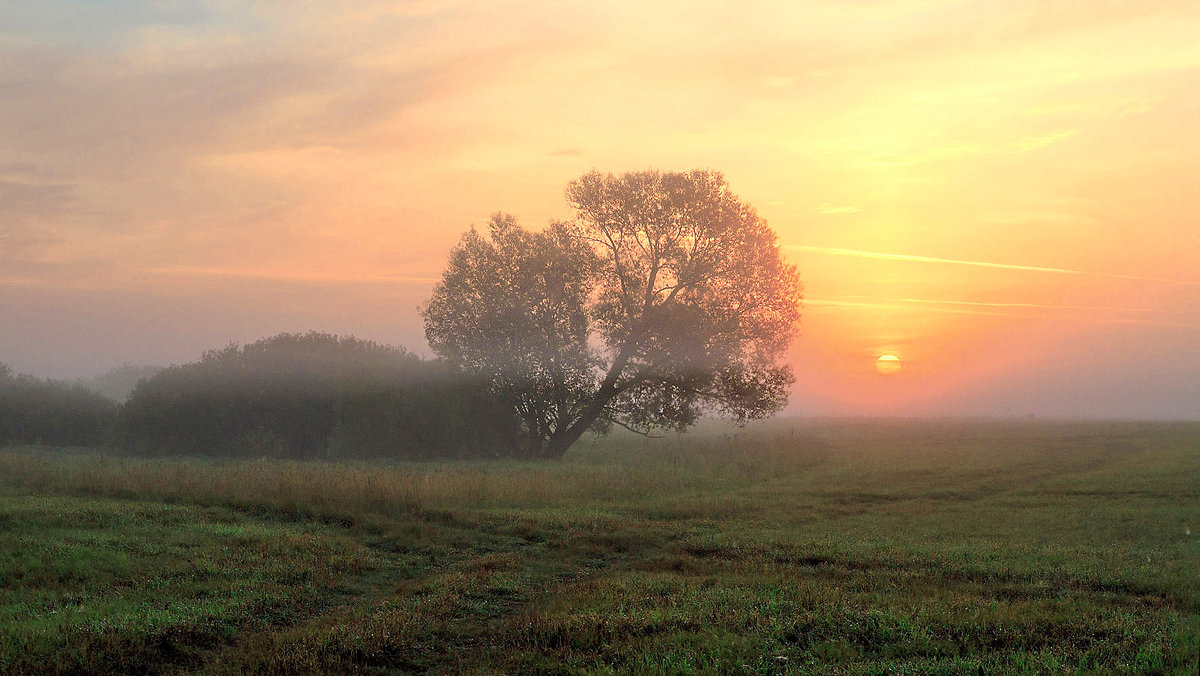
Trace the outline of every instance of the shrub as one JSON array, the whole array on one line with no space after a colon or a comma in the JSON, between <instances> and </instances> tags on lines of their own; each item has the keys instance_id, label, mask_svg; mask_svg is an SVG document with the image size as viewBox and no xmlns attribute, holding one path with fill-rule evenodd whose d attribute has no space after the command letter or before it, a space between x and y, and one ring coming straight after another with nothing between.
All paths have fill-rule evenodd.
<instances>
[{"instance_id":1,"label":"shrub","mask_svg":"<svg viewBox=\"0 0 1200 676\"><path fill-rule=\"evenodd\" d=\"M354 338L312 332L304 334L282 334L244 346L232 345L205 353L199 361L165 369L140 383L128 399L120 417L119 436L123 448L142 455L184 454L259 457L313 458L334 455L342 457L388 457L483 456L507 454L518 426L487 391L487 384L436 361L424 360L406 350Z\"/></svg>"},{"instance_id":2,"label":"shrub","mask_svg":"<svg viewBox=\"0 0 1200 676\"><path fill-rule=\"evenodd\" d=\"M16 375L6 364L0 364L0 444L36 444L82 446L98 446L105 443L112 431L118 408L116 403L97 393L80 386L49 380L42 380L29 375Z\"/></svg>"}]
</instances>

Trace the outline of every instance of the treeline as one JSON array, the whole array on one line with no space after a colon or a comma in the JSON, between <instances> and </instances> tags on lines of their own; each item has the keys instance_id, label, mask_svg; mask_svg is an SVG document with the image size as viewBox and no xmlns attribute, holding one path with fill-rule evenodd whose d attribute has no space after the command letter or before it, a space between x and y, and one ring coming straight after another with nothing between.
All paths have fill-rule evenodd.
<instances>
[{"instance_id":1,"label":"treeline","mask_svg":"<svg viewBox=\"0 0 1200 676\"><path fill-rule=\"evenodd\" d=\"M489 393L488 383L455 370L439 361L424 360L406 350L353 338L312 332L304 334L283 334L244 346L234 345L207 352L197 362L166 368L139 382L123 406L112 405L104 444L135 455L203 455L233 457L326 458L411 458L504 456L516 452L519 424L506 407Z\"/></svg>"},{"instance_id":2,"label":"treeline","mask_svg":"<svg viewBox=\"0 0 1200 676\"><path fill-rule=\"evenodd\" d=\"M29 375L16 375L8 365L0 363L0 445L15 444L40 444L64 446L95 446L105 444L109 439L119 408L116 403L100 394L80 385L40 379Z\"/></svg>"}]
</instances>

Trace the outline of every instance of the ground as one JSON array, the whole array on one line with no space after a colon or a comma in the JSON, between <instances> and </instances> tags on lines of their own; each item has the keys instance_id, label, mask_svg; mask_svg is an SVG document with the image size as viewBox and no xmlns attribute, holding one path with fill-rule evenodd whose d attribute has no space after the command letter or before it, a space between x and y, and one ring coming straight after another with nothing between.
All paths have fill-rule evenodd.
<instances>
[{"instance_id":1,"label":"ground","mask_svg":"<svg viewBox=\"0 0 1200 676\"><path fill-rule=\"evenodd\" d=\"M276 461L142 460L97 453L20 449L0 450L0 672L327 671L470 673L931 673L1103 671L1197 673L1200 657L1200 424L959 422L781 421L739 433L716 430L658 440L618 439L584 443L559 463L292 463Z\"/></svg>"}]
</instances>

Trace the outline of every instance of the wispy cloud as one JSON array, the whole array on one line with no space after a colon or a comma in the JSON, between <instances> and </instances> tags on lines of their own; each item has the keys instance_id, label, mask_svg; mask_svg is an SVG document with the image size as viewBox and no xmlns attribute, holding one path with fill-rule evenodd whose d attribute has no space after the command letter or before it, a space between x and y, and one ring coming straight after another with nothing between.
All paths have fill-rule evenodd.
<instances>
[{"instance_id":1,"label":"wispy cloud","mask_svg":"<svg viewBox=\"0 0 1200 676\"><path fill-rule=\"evenodd\" d=\"M860 207L852 205L836 205L824 203L817 209L818 213L825 215L838 215L858 213L862 211Z\"/></svg>"},{"instance_id":2,"label":"wispy cloud","mask_svg":"<svg viewBox=\"0 0 1200 676\"><path fill-rule=\"evenodd\" d=\"M321 272L254 270L205 267L175 266L144 269L144 273L154 275L192 276L226 278L241 278L310 283L380 283L430 285L437 283L439 279L431 277L381 275L343 275Z\"/></svg>"},{"instance_id":3,"label":"wispy cloud","mask_svg":"<svg viewBox=\"0 0 1200 676\"><path fill-rule=\"evenodd\" d=\"M1061 268L966 260L904 254L877 252L845 248L801 245L787 245L783 248L814 253L861 258L898 261L960 265L1000 269L1043 272L1074 275L1087 274L1083 271Z\"/></svg>"},{"instance_id":4,"label":"wispy cloud","mask_svg":"<svg viewBox=\"0 0 1200 676\"><path fill-rule=\"evenodd\" d=\"M1200 282L1134 275L1128 275L1071 269L1067 268L967 260L916 255L876 252L845 248L798 245L785 245L784 249L829 255L882 260L967 266L984 268L1019 271L1047 273L1063 275L1088 275L1119 279L1143 281L1177 285L1200 286Z\"/></svg>"},{"instance_id":5,"label":"wispy cloud","mask_svg":"<svg viewBox=\"0 0 1200 676\"><path fill-rule=\"evenodd\" d=\"M951 300L908 298L901 298L891 302L927 305L939 305L992 308L1037 309L1087 311L1170 315L1186 315L1195 313L1149 308L1139 308L1058 304L1048 304L1013 302L990 302Z\"/></svg>"},{"instance_id":6,"label":"wispy cloud","mask_svg":"<svg viewBox=\"0 0 1200 676\"><path fill-rule=\"evenodd\" d=\"M975 155L987 155L1018 154L1034 151L1078 134L1081 130L1065 130L1025 137L1021 137L1001 142L971 142L941 147L924 148L914 152L869 160L860 163L862 167L887 169L911 166L958 159Z\"/></svg>"},{"instance_id":7,"label":"wispy cloud","mask_svg":"<svg viewBox=\"0 0 1200 676\"><path fill-rule=\"evenodd\" d=\"M975 303L963 301L924 299L833 299L805 298L805 307L841 309L893 311L913 309L914 304L923 304L922 311L945 314L977 315L1021 319L1057 320L1104 324L1142 325L1172 327L1200 327L1200 322L1174 321L1136 317L1110 316L1114 314L1152 312L1161 312L1165 314L1185 314L1160 311L1125 308L1108 308L1061 305L1048 305L1016 303ZM1056 310L1083 310L1109 313L1106 315L1085 314L1078 312L1052 312ZM1023 312L1010 310L1039 310L1040 308L1049 312Z\"/></svg>"}]
</instances>

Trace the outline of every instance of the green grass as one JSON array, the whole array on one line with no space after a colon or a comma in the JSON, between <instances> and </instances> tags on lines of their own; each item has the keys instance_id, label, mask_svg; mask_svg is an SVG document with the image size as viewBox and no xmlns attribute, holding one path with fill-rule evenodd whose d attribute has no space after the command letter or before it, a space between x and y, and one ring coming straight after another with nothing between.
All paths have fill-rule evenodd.
<instances>
[{"instance_id":1,"label":"green grass","mask_svg":"<svg viewBox=\"0 0 1200 676\"><path fill-rule=\"evenodd\" d=\"M1064 672L1197 673L1200 656L1200 424L925 422L779 422L733 437L715 431L654 441L624 439L583 444L560 463L483 462L411 464L240 462L138 459L24 449L0 451L0 672L167 672L720 673L1060 673Z\"/></svg>"}]
</instances>

